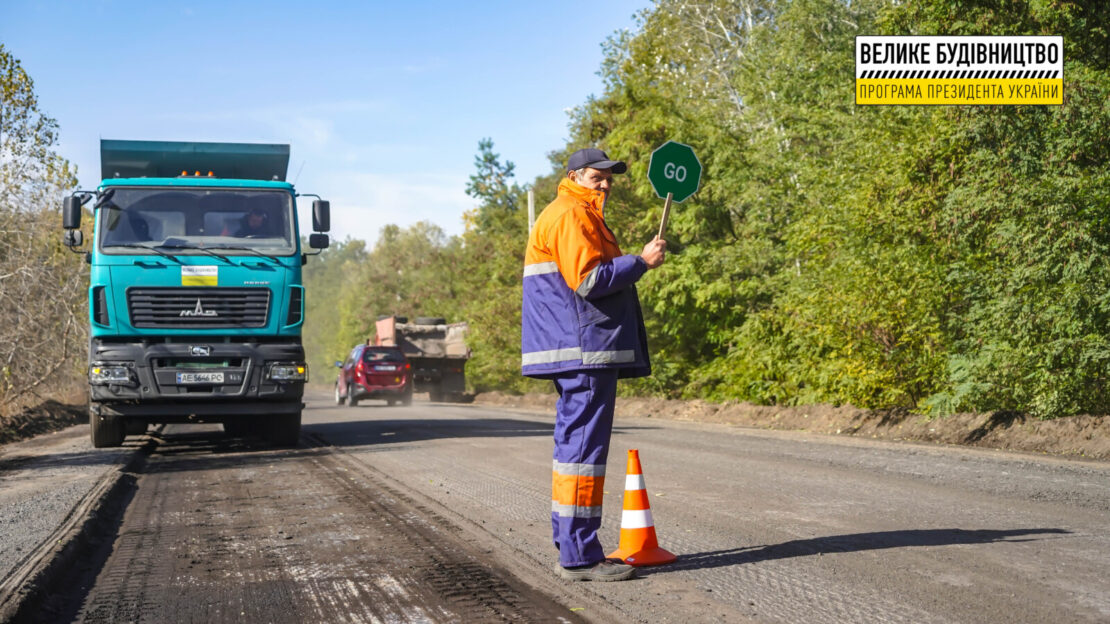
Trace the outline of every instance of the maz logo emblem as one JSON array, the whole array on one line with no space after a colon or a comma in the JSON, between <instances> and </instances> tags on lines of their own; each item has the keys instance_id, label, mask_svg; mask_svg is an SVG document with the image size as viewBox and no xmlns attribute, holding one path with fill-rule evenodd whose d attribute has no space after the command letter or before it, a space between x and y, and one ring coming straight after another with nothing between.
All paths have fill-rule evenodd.
<instances>
[{"instance_id":1,"label":"maz logo emblem","mask_svg":"<svg viewBox=\"0 0 1110 624\"><path fill-rule=\"evenodd\" d=\"M211 347L207 346L190 346L190 355L195 356L209 356L211 352Z\"/></svg>"},{"instance_id":2,"label":"maz logo emblem","mask_svg":"<svg viewBox=\"0 0 1110 624\"><path fill-rule=\"evenodd\" d=\"M201 300L198 298L196 302L196 307L192 310L182 310L179 315L181 317L214 317L219 315L215 310L206 310L203 308Z\"/></svg>"}]
</instances>

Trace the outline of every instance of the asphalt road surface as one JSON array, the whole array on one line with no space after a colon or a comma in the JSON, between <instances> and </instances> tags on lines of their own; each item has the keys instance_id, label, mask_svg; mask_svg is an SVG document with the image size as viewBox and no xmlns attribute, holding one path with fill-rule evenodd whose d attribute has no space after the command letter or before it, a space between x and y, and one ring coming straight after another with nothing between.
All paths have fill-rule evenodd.
<instances>
[{"instance_id":1,"label":"asphalt road surface","mask_svg":"<svg viewBox=\"0 0 1110 624\"><path fill-rule=\"evenodd\" d=\"M355 408L333 405L329 395L311 394L300 448L285 451L221 434L218 426L168 427L149 444L122 514L82 565L74 567L39 614L88 622L350 621L355 622L589 621L620 622L1107 622L1110 613L1110 465L977 450L923 446L648 419L618 421L610 455L602 539L612 549L618 540L626 449L639 449L660 544L680 556L674 565L641 569L639 579L621 583L568 583L557 578L549 528L551 416L475 406L418 403L395 408L371 400Z\"/></svg>"}]
</instances>

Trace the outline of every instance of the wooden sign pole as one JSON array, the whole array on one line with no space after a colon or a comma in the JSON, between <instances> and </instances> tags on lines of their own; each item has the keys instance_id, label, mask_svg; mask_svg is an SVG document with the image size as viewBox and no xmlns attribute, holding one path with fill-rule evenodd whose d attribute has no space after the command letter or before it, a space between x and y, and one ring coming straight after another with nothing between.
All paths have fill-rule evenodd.
<instances>
[{"instance_id":1,"label":"wooden sign pole","mask_svg":"<svg viewBox=\"0 0 1110 624\"><path fill-rule=\"evenodd\" d=\"M527 194L529 233L533 229L536 217L535 212L534 193L533 189L529 189Z\"/></svg>"},{"instance_id":2,"label":"wooden sign pole","mask_svg":"<svg viewBox=\"0 0 1110 624\"><path fill-rule=\"evenodd\" d=\"M657 238L662 239L664 236L668 220L673 197L673 193L668 193L665 202L660 226Z\"/></svg>"}]
</instances>

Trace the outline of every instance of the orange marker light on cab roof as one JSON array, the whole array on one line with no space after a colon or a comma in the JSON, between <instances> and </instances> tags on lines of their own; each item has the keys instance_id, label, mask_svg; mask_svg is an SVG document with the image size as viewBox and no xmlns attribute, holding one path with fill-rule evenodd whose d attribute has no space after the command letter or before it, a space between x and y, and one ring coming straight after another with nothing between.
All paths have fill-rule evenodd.
<instances>
[{"instance_id":1,"label":"orange marker light on cab roof","mask_svg":"<svg viewBox=\"0 0 1110 624\"><path fill-rule=\"evenodd\" d=\"M196 176L200 176L200 171L198 170L199 171L195 171L194 175Z\"/></svg>"},{"instance_id":2,"label":"orange marker light on cab roof","mask_svg":"<svg viewBox=\"0 0 1110 624\"><path fill-rule=\"evenodd\" d=\"M208 171L208 177L213 177L214 175L213 171Z\"/></svg>"},{"instance_id":3,"label":"orange marker light on cab roof","mask_svg":"<svg viewBox=\"0 0 1110 624\"><path fill-rule=\"evenodd\" d=\"M181 176L186 176L188 175L186 170L184 170L181 172Z\"/></svg>"}]
</instances>

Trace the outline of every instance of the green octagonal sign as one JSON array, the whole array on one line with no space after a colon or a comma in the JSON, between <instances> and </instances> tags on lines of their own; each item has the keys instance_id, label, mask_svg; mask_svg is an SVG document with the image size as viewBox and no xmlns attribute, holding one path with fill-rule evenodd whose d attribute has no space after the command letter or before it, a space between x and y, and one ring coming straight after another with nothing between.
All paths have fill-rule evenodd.
<instances>
[{"instance_id":1,"label":"green octagonal sign","mask_svg":"<svg viewBox=\"0 0 1110 624\"><path fill-rule=\"evenodd\" d=\"M673 194L673 201L682 202L698 190L702 168L700 163L690 146L673 141L668 141L653 151L649 164L648 177L655 191L660 198L666 199L668 193Z\"/></svg>"}]
</instances>

